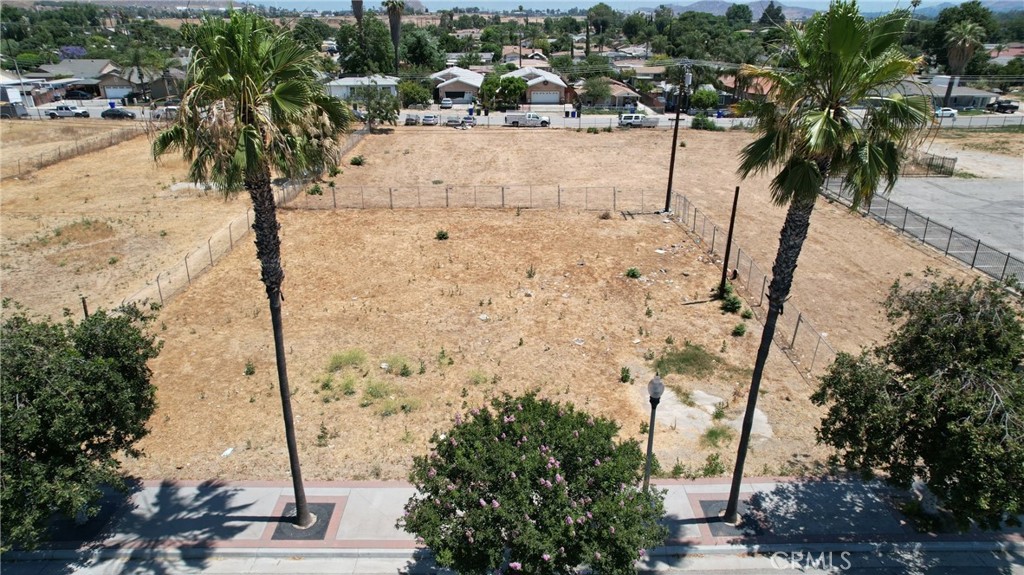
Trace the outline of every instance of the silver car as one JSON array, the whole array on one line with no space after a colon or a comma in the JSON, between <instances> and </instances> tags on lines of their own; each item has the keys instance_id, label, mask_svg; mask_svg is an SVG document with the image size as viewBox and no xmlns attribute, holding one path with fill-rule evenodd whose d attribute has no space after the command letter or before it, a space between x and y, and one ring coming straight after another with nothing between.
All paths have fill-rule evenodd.
<instances>
[{"instance_id":1,"label":"silver car","mask_svg":"<svg viewBox=\"0 0 1024 575\"><path fill-rule=\"evenodd\" d=\"M421 123L425 126L429 125L431 126L435 126L439 124L439 117L434 114L426 114L422 116Z\"/></svg>"}]
</instances>

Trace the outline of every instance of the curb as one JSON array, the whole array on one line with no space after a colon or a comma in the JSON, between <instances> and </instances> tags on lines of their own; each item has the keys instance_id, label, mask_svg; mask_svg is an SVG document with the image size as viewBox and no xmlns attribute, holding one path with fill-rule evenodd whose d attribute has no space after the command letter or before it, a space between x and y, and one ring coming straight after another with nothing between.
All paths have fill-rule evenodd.
<instances>
[{"instance_id":1,"label":"curb","mask_svg":"<svg viewBox=\"0 0 1024 575\"><path fill-rule=\"evenodd\" d=\"M432 554L429 549L406 550L386 549L346 549L258 547L233 548L227 547L127 548L111 547L100 549L55 549L36 551L10 551L2 555L4 562L56 561L98 561L115 559L134 560L170 560L228 558L234 559L257 558L293 558L297 556L315 558L405 559L418 562L432 561ZM742 556L751 557L793 552L814 553L876 553L900 551L962 553L985 552L1010 553L1024 553L1024 542L1004 541L920 541L896 543L855 543L851 542L815 543L784 543L737 545L676 545L654 548L646 556L646 561L694 556Z\"/></svg>"}]
</instances>

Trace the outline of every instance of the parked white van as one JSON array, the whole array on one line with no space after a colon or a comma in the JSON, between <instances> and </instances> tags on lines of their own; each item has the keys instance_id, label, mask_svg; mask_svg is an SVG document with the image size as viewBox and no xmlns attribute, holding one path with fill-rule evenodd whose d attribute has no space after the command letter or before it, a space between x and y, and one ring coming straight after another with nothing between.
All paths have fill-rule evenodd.
<instances>
[{"instance_id":1,"label":"parked white van","mask_svg":"<svg viewBox=\"0 0 1024 575\"><path fill-rule=\"evenodd\" d=\"M642 114L622 114L619 119L619 127L641 127L645 116Z\"/></svg>"}]
</instances>

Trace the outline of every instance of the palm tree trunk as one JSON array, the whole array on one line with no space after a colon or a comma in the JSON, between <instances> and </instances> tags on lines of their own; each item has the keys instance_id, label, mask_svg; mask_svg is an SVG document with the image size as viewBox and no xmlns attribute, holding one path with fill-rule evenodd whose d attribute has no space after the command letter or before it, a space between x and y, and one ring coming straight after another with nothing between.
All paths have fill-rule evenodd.
<instances>
[{"instance_id":1,"label":"palm tree trunk","mask_svg":"<svg viewBox=\"0 0 1024 575\"><path fill-rule=\"evenodd\" d=\"M737 512L739 493L761 379L775 333L778 316L783 313L784 304L789 295L798 259L809 229L810 217L814 207L814 198L807 200L797 199L790 203L781 233L779 247L772 271L773 278L769 286L768 302L769 308L756 358L743 421L730 493L724 517L726 522L736 524L739 518Z\"/></svg>"},{"instance_id":2,"label":"palm tree trunk","mask_svg":"<svg viewBox=\"0 0 1024 575\"><path fill-rule=\"evenodd\" d=\"M949 78L944 96L943 101L942 107L949 107L949 104L954 84L956 77L951 75Z\"/></svg>"},{"instance_id":3,"label":"palm tree trunk","mask_svg":"<svg viewBox=\"0 0 1024 575\"><path fill-rule=\"evenodd\" d=\"M314 520L309 511L303 486L292 412L286 364L281 306L281 288L284 277L280 254L279 224L276 217L276 208L269 173L265 170L259 174L246 176L245 186L251 196L254 212L253 227L258 258L261 264L261 279L265 286L269 301L275 347L277 372L280 391L291 475L293 483L296 512L296 525L307 528Z\"/></svg>"}]
</instances>

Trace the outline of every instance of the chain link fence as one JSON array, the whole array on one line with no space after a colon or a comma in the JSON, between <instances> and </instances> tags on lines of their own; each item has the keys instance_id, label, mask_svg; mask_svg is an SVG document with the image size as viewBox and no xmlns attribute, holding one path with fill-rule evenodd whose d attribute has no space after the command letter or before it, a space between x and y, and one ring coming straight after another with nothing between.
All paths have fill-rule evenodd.
<instances>
[{"instance_id":1,"label":"chain link fence","mask_svg":"<svg viewBox=\"0 0 1024 575\"><path fill-rule=\"evenodd\" d=\"M9 158L3 162L0 174L0 179L4 179L23 176L29 173L74 157L104 149L134 138L148 131L146 125L139 123L134 123L125 128L79 140L71 141L56 145L54 150L19 158Z\"/></svg>"},{"instance_id":2,"label":"chain link fence","mask_svg":"<svg viewBox=\"0 0 1024 575\"><path fill-rule=\"evenodd\" d=\"M837 353L824 335L819 332L791 299L785 306L785 313L779 316L774 341L787 355L804 377L813 377L823 372L835 358ZM733 282L739 294L744 297L756 317L763 323L767 311L767 293L771 275L756 263L750 253L745 252L734 240L727 268L733 271ZM720 227L682 194L675 194L673 204L675 208L674 218L682 227L690 232L710 255L725 250L728 229Z\"/></svg>"},{"instance_id":3,"label":"chain link fence","mask_svg":"<svg viewBox=\"0 0 1024 575\"><path fill-rule=\"evenodd\" d=\"M951 226L943 225L896 202L880 197L875 199L868 205L859 207L858 211L894 229L936 249L944 254L986 274L994 279L1001 281L1014 277L1019 281L1024 281L1024 261L988 245L977 239L956 230ZM831 179L826 184L822 194L847 206L852 205L852 194L844 190L841 179Z\"/></svg>"}]
</instances>

